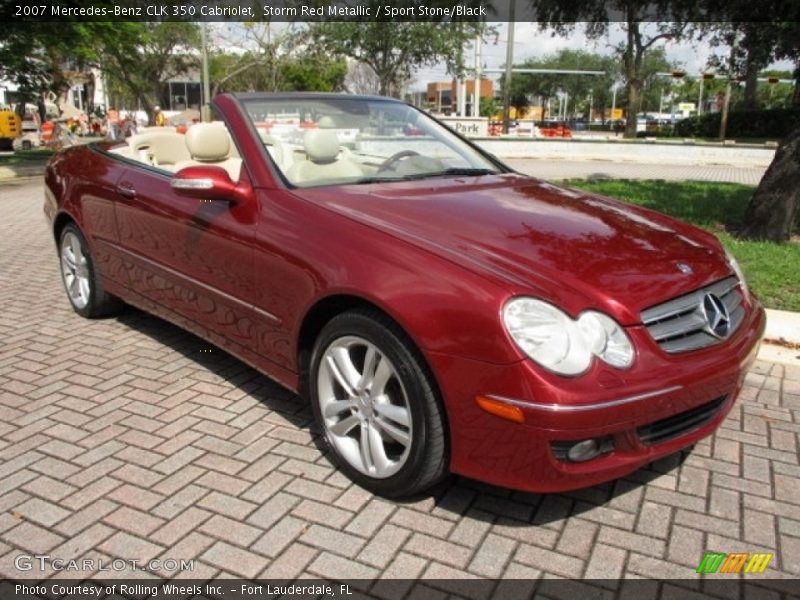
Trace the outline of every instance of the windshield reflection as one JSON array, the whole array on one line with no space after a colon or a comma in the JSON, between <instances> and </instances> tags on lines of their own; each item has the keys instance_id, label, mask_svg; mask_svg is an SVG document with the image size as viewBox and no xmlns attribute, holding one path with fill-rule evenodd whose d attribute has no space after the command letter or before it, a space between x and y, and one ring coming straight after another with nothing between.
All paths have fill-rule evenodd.
<instances>
[{"instance_id":1,"label":"windshield reflection","mask_svg":"<svg viewBox=\"0 0 800 600\"><path fill-rule=\"evenodd\" d=\"M290 184L300 187L348 184L361 184L453 176L468 177L507 172L497 164L420 110L398 101L343 96L339 97L299 98L286 97L245 99L243 104L274 164Z\"/></svg>"}]
</instances>

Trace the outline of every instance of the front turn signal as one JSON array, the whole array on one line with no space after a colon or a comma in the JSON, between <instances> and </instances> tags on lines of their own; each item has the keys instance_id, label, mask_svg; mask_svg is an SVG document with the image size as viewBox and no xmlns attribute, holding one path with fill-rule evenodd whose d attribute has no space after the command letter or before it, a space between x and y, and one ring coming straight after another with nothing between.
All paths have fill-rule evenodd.
<instances>
[{"instance_id":1,"label":"front turn signal","mask_svg":"<svg viewBox=\"0 0 800 600\"><path fill-rule=\"evenodd\" d=\"M499 399L483 396L476 396L475 400L479 407L486 412L494 415L506 420L518 423L524 423L525 419L523 411L519 407L508 404Z\"/></svg>"}]
</instances>

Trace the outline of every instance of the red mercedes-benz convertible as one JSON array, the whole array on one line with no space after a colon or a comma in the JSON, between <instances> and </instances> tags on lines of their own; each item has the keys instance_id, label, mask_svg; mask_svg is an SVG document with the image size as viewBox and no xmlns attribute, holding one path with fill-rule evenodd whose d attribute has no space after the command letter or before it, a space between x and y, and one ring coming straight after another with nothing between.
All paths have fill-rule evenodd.
<instances>
[{"instance_id":1,"label":"red mercedes-benz convertible","mask_svg":"<svg viewBox=\"0 0 800 600\"><path fill-rule=\"evenodd\" d=\"M711 434L731 410L766 323L763 308L749 291L736 262L710 234L657 213L521 175L412 106L386 98L306 94L236 94L215 98L215 122L192 125L184 135L166 128L146 129L120 145L95 144L60 152L47 167L45 211L50 221L68 298L77 314L90 318L108 314L124 301L172 321L245 361L310 402L326 445L343 472L367 489L392 497L425 490L450 471L508 487L545 492L586 486L616 478Z\"/></svg>"}]
</instances>

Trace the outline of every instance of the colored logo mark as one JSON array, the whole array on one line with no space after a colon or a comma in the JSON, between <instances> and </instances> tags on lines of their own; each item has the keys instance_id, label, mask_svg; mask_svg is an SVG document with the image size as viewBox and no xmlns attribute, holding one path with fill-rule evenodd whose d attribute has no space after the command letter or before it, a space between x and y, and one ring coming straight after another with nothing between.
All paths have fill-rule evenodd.
<instances>
[{"instance_id":1,"label":"colored logo mark","mask_svg":"<svg viewBox=\"0 0 800 600\"><path fill-rule=\"evenodd\" d=\"M707 552L701 562L696 571L698 573L705 573L709 574L720 573L726 573L731 574L740 573L744 569L743 573L763 573L766 569L774 555L770 553L719 553Z\"/></svg>"}]
</instances>

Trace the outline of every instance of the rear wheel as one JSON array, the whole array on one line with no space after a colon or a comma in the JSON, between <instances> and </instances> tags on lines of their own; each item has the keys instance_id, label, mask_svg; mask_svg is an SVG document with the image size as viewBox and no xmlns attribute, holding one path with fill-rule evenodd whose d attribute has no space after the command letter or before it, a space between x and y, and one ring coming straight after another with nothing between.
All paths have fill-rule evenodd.
<instances>
[{"instance_id":1,"label":"rear wheel","mask_svg":"<svg viewBox=\"0 0 800 600\"><path fill-rule=\"evenodd\" d=\"M381 314L371 311L353 311L337 316L324 327L317 340L312 357L309 387L313 411L323 434L324 442L343 472L363 487L380 495L394 497L414 494L431 486L446 474L446 443L441 411L433 382L417 350L400 328Z\"/></svg>"},{"instance_id":2,"label":"rear wheel","mask_svg":"<svg viewBox=\"0 0 800 600\"><path fill-rule=\"evenodd\" d=\"M118 310L122 305L121 301L104 291L101 279L95 270L89 248L84 236L76 226L70 223L64 227L60 237L59 252L62 278L68 298L75 312L86 318L94 318L107 315Z\"/></svg>"}]
</instances>

